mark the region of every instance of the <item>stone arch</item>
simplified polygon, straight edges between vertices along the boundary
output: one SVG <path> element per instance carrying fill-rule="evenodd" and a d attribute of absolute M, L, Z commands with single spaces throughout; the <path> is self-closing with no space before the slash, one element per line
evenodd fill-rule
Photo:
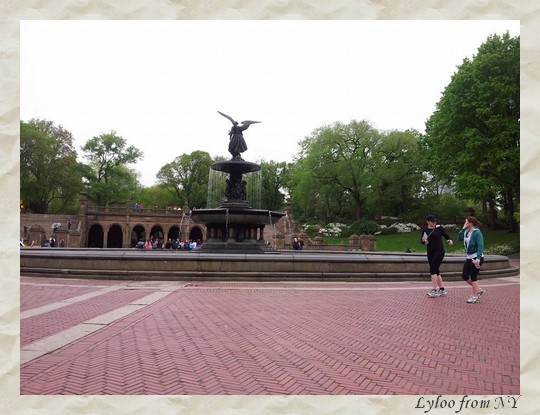
<path fill-rule="evenodd" d="M 123 246 L 123 231 L 122 227 L 118 224 L 114 224 L 109 227 L 109 228 L 107 232 L 107 247 L 110 248 L 122 248 Z"/>
<path fill-rule="evenodd" d="M 90 248 L 103 248 L 104 240 L 104 234 L 103 227 L 99 224 L 93 224 L 88 231 L 88 242 L 87 246 Z"/>
<path fill-rule="evenodd" d="M 147 234 L 146 230 L 144 226 L 140 224 L 136 224 L 135 226 L 134 224 L 131 234 L 131 244 L 133 248 L 139 240 L 143 240 L 144 241 L 150 238 L 147 238 Z"/>
<path fill-rule="evenodd" d="M 180 228 L 177 226 L 171 226 L 168 231 L 168 238 L 175 239 L 181 239 L 181 235 Z"/>
<path fill-rule="evenodd" d="M 189 240 L 200 241 L 204 241 L 203 237 L 203 233 L 201 228 L 197 226 L 195 226 L 191 228 L 189 235 Z"/>
<path fill-rule="evenodd" d="M 152 238 L 156 238 L 156 237 L 162 240 L 164 239 L 164 233 L 163 229 L 161 225 L 155 225 L 151 228 L 150 235 Z"/>

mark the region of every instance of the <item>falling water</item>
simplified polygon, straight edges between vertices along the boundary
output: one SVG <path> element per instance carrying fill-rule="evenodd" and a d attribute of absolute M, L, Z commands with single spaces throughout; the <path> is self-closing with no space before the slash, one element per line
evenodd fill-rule
<path fill-rule="evenodd" d="M 179 226 L 180 230 L 180 233 L 179 238 L 181 237 L 182 240 L 186 240 L 185 235 L 183 235 L 183 228 L 182 228 L 185 216 L 185 212 L 183 212 L 181 218 Z"/>
<path fill-rule="evenodd" d="M 227 174 L 223 172 L 211 169 L 210 168 L 208 184 L 207 203 L 207 208 L 216 208 L 220 206 L 225 197 L 226 182 Z"/>
<path fill-rule="evenodd" d="M 247 184 L 246 196 L 251 205 L 255 209 L 261 209 L 261 196 L 262 178 L 262 174 L 260 169 L 259 171 L 253 172 L 248 175 L 246 180 Z"/>
<path fill-rule="evenodd" d="M 229 209 L 226 209 L 226 217 L 225 230 L 226 230 L 225 234 L 225 238 L 229 239 L 229 225 L 228 227 L 229 219 Z"/>
<path fill-rule="evenodd" d="M 286 211 L 285 216 L 288 228 L 288 235 L 291 236 L 292 236 L 292 225 L 290 219 L 290 218 L 287 212 Z"/>
<path fill-rule="evenodd" d="M 187 233 L 189 234 L 187 234 L 185 239 L 187 239 L 191 236 L 189 235 L 191 224 L 191 211 L 190 209 L 188 216 Z"/>
<path fill-rule="evenodd" d="M 220 206 L 225 199 L 226 187 L 226 179 L 229 177 L 227 173 L 210 169 L 208 182 L 207 203 L 207 208 L 216 208 Z M 255 172 L 247 173 L 243 175 L 243 178 L 246 182 L 246 199 L 251 205 L 253 209 L 261 209 L 261 191 L 262 175 L 260 170 Z"/>
<path fill-rule="evenodd" d="M 270 225 L 272 228 L 272 238 L 275 244 L 276 240 L 276 228 L 275 223 L 272 223 L 272 218 L 271 211 L 268 211 Z"/>

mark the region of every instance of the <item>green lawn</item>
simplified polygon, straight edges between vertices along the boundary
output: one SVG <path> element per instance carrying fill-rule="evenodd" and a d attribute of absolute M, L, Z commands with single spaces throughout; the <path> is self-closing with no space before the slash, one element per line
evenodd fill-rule
<path fill-rule="evenodd" d="M 408 248 L 413 252 L 425 252 L 425 246 L 420 243 L 420 231 L 408 233 L 401 233 L 390 235 L 381 235 L 377 236 L 377 251 L 392 251 L 403 252 Z M 508 245 L 512 247 L 517 251 L 519 250 L 519 233 L 509 233 L 506 231 L 495 231 L 483 230 L 485 250 L 489 251 L 490 246 L 503 245 Z M 463 253 L 463 247 L 462 242 L 457 241 L 457 231 L 448 231 L 448 235 L 455 241 L 453 246 L 446 245 L 447 252 L 452 253 Z"/>
<path fill-rule="evenodd" d="M 420 232 L 417 231 L 409 233 L 400 233 L 389 235 L 378 235 L 376 243 L 377 251 L 386 252 L 394 251 L 397 252 L 404 252 L 408 248 L 413 252 L 425 252 L 425 246 L 420 243 Z M 515 252 L 519 251 L 519 233 L 509 233 L 503 230 L 497 231 L 482 230 L 485 242 L 485 250 L 488 251 L 490 247 L 500 245 L 507 245 L 512 247 Z M 454 246 L 445 245 L 448 253 L 463 253 L 463 248 L 462 242 L 457 241 L 457 235 L 458 231 L 452 230 L 447 232 L 454 241 Z M 348 243 L 347 238 L 340 238 L 324 237 L 329 244 Z"/>

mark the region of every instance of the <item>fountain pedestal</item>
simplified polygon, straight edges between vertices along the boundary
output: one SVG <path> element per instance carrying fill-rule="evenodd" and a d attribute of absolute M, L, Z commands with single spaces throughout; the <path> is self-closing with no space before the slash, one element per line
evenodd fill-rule
<path fill-rule="evenodd" d="M 244 174 L 259 171 L 261 167 L 255 163 L 245 161 L 238 156 L 230 160 L 216 163 L 211 166 L 212 170 L 220 171 L 228 174 L 225 198 L 218 208 L 202 209 L 193 209 L 191 215 L 193 221 L 204 224 L 206 228 L 206 236 L 199 250 L 205 252 L 240 253 L 273 253 L 278 252 L 266 242 L 263 237 L 265 226 L 275 224 L 285 213 L 252 208 L 250 203 L 246 199 L 246 183 L 243 179 Z"/>

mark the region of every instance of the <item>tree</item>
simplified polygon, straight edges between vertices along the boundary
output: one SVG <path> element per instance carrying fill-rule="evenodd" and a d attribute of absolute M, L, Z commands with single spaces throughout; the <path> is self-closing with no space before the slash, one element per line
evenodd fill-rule
<path fill-rule="evenodd" d="M 519 166 L 520 74 L 520 37 L 513 38 L 507 33 L 502 36 L 492 35 L 479 47 L 478 52 L 472 59 L 465 58 L 443 93 L 434 113 L 426 123 L 426 132 L 423 142 L 431 172 L 438 178 L 445 178 L 447 183 L 454 185 L 459 196 L 476 201 L 483 201 L 487 206 L 490 228 L 497 225 L 496 204 L 503 205 L 511 231 L 516 229 L 514 215 L 515 207 L 519 202 Z"/>
<path fill-rule="evenodd" d="M 311 193 L 318 202 L 316 215 L 323 219 L 329 219 L 330 207 L 335 201 L 349 200 L 354 208 L 354 218 L 361 219 L 364 215 L 368 196 L 373 192 L 372 185 L 375 180 L 374 174 L 375 166 L 379 163 L 377 150 L 381 141 L 381 134 L 366 121 L 353 121 L 348 124 L 338 123 L 317 129 L 308 137 L 300 142 L 301 150 L 296 169 L 302 173 L 296 175 L 293 193 L 297 193 L 295 200 L 298 202 L 298 196 Z"/>
<path fill-rule="evenodd" d="M 128 164 L 133 164 L 143 157 L 143 153 L 134 146 L 127 146 L 126 140 L 118 135 L 114 130 L 109 133 L 94 137 L 88 140 L 82 148 L 85 158 L 90 161 L 85 167 L 83 174 L 88 188 L 88 198 L 100 206 L 112 204 L 123 204 L 138 187 L 137 173 L 128 168 Z"/>
<path fill-rule="evenodd" d="M 377 154 L 372 185 L 373 191 L 369 200 L 372 213 L 379 217 L 383 215 L 398 216 L 409 213 L 421 193 L 422 185 L 421 155 L 419 151 L 418 142 L 421 135 L 415 130 L 402 131 L 392 130 L 381 134 L 381 140 L 379 145 L 375 150 Z"/>
<path fill-rule="evenodd" d="M 80 167 L 76 160 L 77 155 L 72 145 L 72 134 L 61 126 L 55 126 L 51 121 L 32 119 L 29 123 L 20 122 L 20 152 L 21 170 L 20 195 L 26 209 L 36 213 L 46 213 L 53 209 L 52 213 L 59 213 L 76 209 L 77 198 L 82 187 Z"/>
<path fill-rule="evenodd" d="M 261 185 L 262 197 L 262 205 L 265 209 L 272 210 L 280 210 L 284 207 L 286 194 L 289 186 L 291 164 L 286 162 L 276 162 L 272 161 L 260 161 L 262 173 L 262 181 Z"/>
<path fill-rule="evenodd" d="M 171 162 L 162 166 L 157 174 L 158 182 L 163 184 L 175 197 L 181 207 L 185 202 L 191 208 L 195 207 L 198 208 L 206 206 L 208 191 L 208 179 L 212 160 L 210 156 L 207 152 L 199 151 L 195 151 L 190 154 L 184 154 L 177 157 Z"/>
<path fill-rule="evenodd" d="M 152 208 L 156 206 L 161 209 L 165 208 L 169 206 L 176 207 L 182 207 L 177 199 L 167 188 L 163 183 L 159 183 L 152 186 L 146 187 L 142 187 L 137 191 L 137 195 L 132 198 L 132 201 L 141 204 L 145 207 Z"/>

